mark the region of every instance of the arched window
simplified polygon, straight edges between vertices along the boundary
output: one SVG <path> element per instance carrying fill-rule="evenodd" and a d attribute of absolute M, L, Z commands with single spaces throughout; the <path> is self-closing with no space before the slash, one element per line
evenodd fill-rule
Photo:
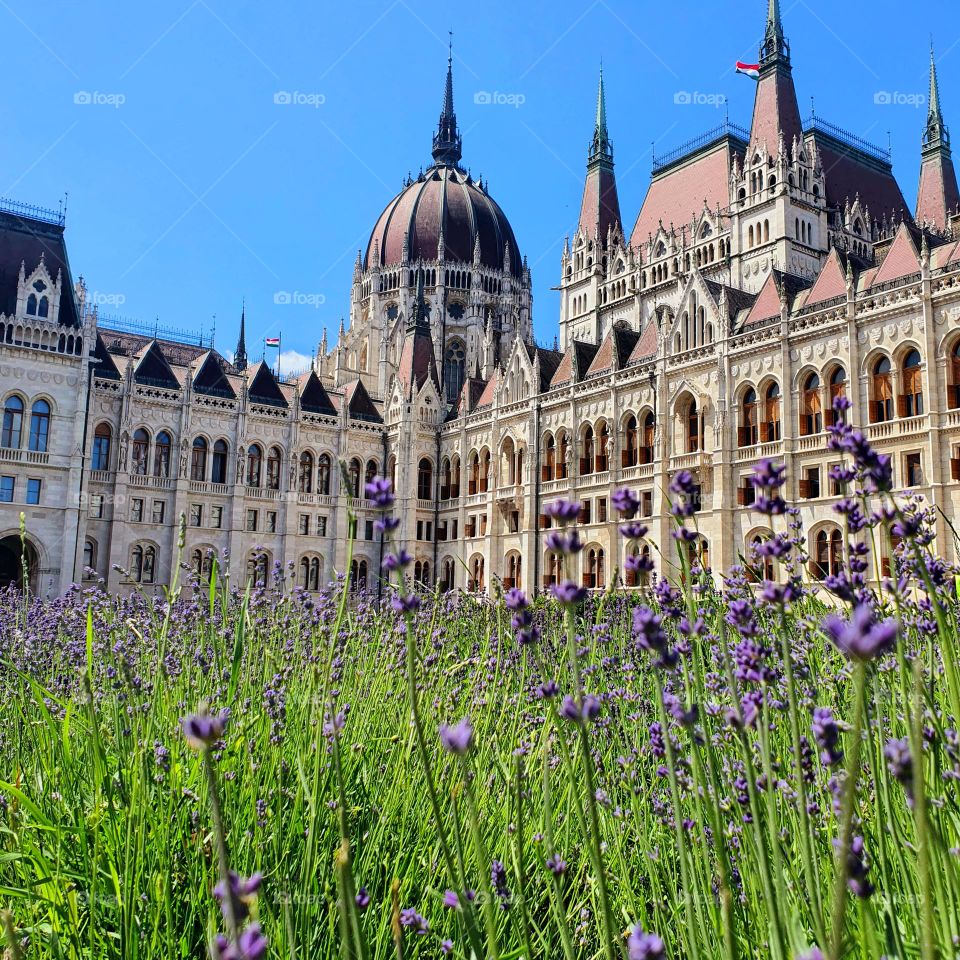
<path fill-rule="evenodd" d="M 131 562 L 129 572 L 131 579 L 136 582 L 140 582 L 143 575 L 143 548 L 138 545 L 133 547 L 131 554 Z"/>
<path fill-rule="evenodd" d="M 738 445 L 742 447 L 756 445 L 759 441 L 757 415 L 757 396 L 754 388 L 750 388 L 745 392 L 741 405 L 741 423 L 738 433 Z"/>
<path fill-rule="evenodd" d="M 451 403 L 455 402 L 461 393 L 465 379 L 465 349 L 463 343 L 459 340 L 452 340 L 447 347 L 444 360 L 444 382 L 447 401 Z"/>
<path fill-rule="evenodd" d="M 211 482 L 218 484 L 227 484 L 227 479 L 228 447 L 227 441 L 220 439 L 215 442 L 212 457 Z"/>
<path fill-rule="evenodd" d="M 953 349 L 951 358 L 950 379 L 950 385 L 948 389 L 948 405 L 950 409 L 955 409 L 960 408 L 960 340 L 959 338 Z"/>
<path fill-rule="evenodd" d="M 91 579 L 96 573 L 96 565 L 97 557 L 96 542 L 91 539 L 87 539 L 84 544 L 83 559 L 83 575 L 84 579 Z"/>
<path fill-rule="evenodd" d="M 207 451 L 208 447 L 206 439 L 202 437 L 198 437 L 193 440 L 191 451 L 190 480 L 202 482 L 206 480 L 206 471 Z"/>
<path fill-rule="evenodd" d="M 544 461 L 541 470 L 541 480 L 545 482 L 555 479 L 556 473 L 556 442 L 553 434 L 549 433 L 544 438 L 543 444 L 544 454 Z"/>
<path fill-rule="evenodd" d="M 838 415 L 833 407 L 835 399 L 840 396 L 846 396 L 846 374 L 843 366 L 838 366 L 831 375 L 830 380 L 830 408 L 828 412 L 828 423 L 833 424 L 843 420 L 843 411 Z"/>
<path fill-rule="evenodd" d="M 484 559 L 482 555 L 478 554 L 473 557 L 470 563 L 470 575 L 471 577 L 468 589 L 473 592 L 483 592 L 485 589 L 485 580 Z"/>
<path fill-rule="evenodd" d="M 781 437 L 781 411 L 780 388 L 778 383 L 774 382 L 768 386 L 765 396 L 765 412 L 762 441 L 766 442 L 779 441 Z"/>
<path fill-rule="evenodd" d="M 318 458 L 317 479 L 317 492 L 324 495 L 330 495 L 331 461 L 330 455 L 323 454 Z"/>
<path fill-rule="evenodd" d="M 254 587 L 261 586 L 266 586 L 269 564 L 269 555 L 264 551 L 254 551 L 249 555 L 247 563 L 247 574 L 248 580 Z"/>
<path fill-rule="evenodd" d="M 253 488 L 260 488 L 262 479 L 262 469 L 263 457 L 262 448 L 257 444 L 253 444 L 248 448 L 247 461 L 247 465 L 246 486 Z"/>
<path fill-rule="evenodd" d="M 751 581 L 756 582 L 761 579 L 771 581 L 775 580 L 775 574 L 773 558 L 769 556 L 761 556 L 758 550 L 766 538 L 757 533 L 752 539 L 750 545 L 748 574 Z"/>
<path fill-rule="evenodd" d="M 442 568 L 442 575 L 440 583 L 441 591 L 446 592 L 455 588 L 455 572 L 456 568 L 453 559 L 448 558 L 443 561 Z"/>
<path fill-rule="evenodd" d="M 2 439 L 0 439 L 0 447 L 18 449 L 21 444 L 24 404 L 20 397 L 12 396 L 7 399 L 4 408 L 2 430 Z"/>
<path fill-rule="evenodd" d="M 319 590 L 320 574 L 320 560 L 316 557 L 303 557 L 300 562 L 300 584 L 305 591 L 315 592 Z"/>
<path fill-rule="evenodd" d="M 490 473 L 491 467 L 491 454 L 489 450 L 485 449 L 480 461 L 480 492 L 487 492 L 489 488 Z"/>
<path fill-rule="evenodd" d="M 595 460 L 594 435 L 592 427 L 588 425 L 584 431 L 582 441 L 582 448 L 583 452 L 580 461 L 580 475 L 589 475 L 593 473 Z"/>
<path fill-rule="evenodd" d="M 356 498 L 360 498 L 360 491 L 362 471 L 362 464 L 359 459 L 355 458 L 350 461 L 348 470 L 349 482 L 349 492 L 352 497 Z"/>
<path fill-rule="evenodd" d="M 873 365 L 871 415 L 870 419 L 872 423 L 885 422 L 893 419 L 893 402 L 891 364 L 888 357 L 882 356 Z"/>
<path fill-rule="evenodd" d="M 371 482 L 378 476 L 379 470 L 379 466 L 376 460 L 370 459 L 366 465 L 364 479 L 365 485 Z"/>
<path fill-rule="evenodd" d="M 26 309 L 26 313 L 31 316 L 37 316 L 37 298 L 35 294 L 31 293 L 27 298 Z"/>
<path fill-rule="evenodd" d="M 565 430 L 558 433 L 557 440 L 558 455 L 556 473 L 556 479 L 567 479 L 567 460 L 569 448 L 569 438 Z"/>
<path fill-rule="evenodd" d="M 298 491 L 302 493 L 308 493 L 312 492 L 312 488 L 314 471 L 314 460 L 312 454 L 308 451 L 304 451 L 300 456 L 298 470 Z"/>
<path fill-rule="evenodd" d="M 639 462 L 643 464 L 652 463 L 654 458 L 655 432 L 655 419 L 652 411 L 647 413 L 644 419 L 642 445 L 640 452 Z"/>
<path fill-rule="evenodd" d="M 622 466 L 625 468 L 633 467 L 639 464 L 639 435 L 636 418 L 631 414 L 627 418 L 624 424 L 624 447 L 622 453 Z"/>
<path fill-rule="evenodd" d="M 432 465 L 430 460 L 426 458 L 422 458 L 419 462 L 418 467 L 418 476 L 417 493 L 418 499 L 428 501 L 433 499 L 433 482 Z"/>
<path fill-rule="evenodd" d="M 597 472 L 604 472 L 608 470 L 608 455 L 609 429 L 605 421 L 600 426 L 598 432 L 595 465 Z"/>
<path fill-rule="evenodd" d="M 39 399 L 32 405 L 29 440 L 29 450 L 39 452 L 46 452 L 48 447 L 50 419 L 50 407 L 46 400 Z"/>
<path fill-rule="evenodd" d="M 171 437 L 166 431 L 162 431 L 155 437 L 153 475 L 156 477 L 169 477 L 170 467 Z"/>
<path fill-rule="evenodd" d="M 687 452 L 696 452 L 702 448 L 702 417 L 695 400 L 691 397 L 687 406 L 685 416 L 686 448 Z"/>
<path fill-rule="evenodd" d="M 110 426 L 106 424 L 99 424 L 95 430 L 93 443 L 91 469 L 96 470 L 108 470 L 110 466 L 110 461 L 112 434 Z"/>
<path fill-rule="evenodd" d="M 800 433 L 805 436 L 820 433 L 823 429 L 823 424 L 820 377 L 813 372 L 806 379 L 804 383 L 801 400 Z"/>
<path fill-rule="evenodd" d="M 454 456 L 451 461 L 450 466 L 450 497 L 456 500 L 460 495 L 461 471 L 461 465 L 459 456 Z"/>
<path fill-rule="evenodd" d="M 506 574 L 503 581 L 503 585 L 504 589 L 519 588 L 521 584 L 522 560 L 519 553 L 513 552 L 506 557 Z"/>
<path fill-rule="evenodd" d="M 362 558 L 358 558 L 353 560 L 351 564 L 351 585 L 354 590 L 363 591 L 367 588 L 368 574 L 368 565 L 366 560 Z"/>
<path fill-rule="evenodd" d="M 902 391 L 899 403 L 899 415 L 903 417 L 922 416 L 924 409 L 921 368 L 921 358 L 919 352 L 912 349 L 904 358 L 902 370 Z"/>
<path fill-rule="evenodd" d="M 282 453 L 278 447 L 272 446 L 269 451 L 267 461 L 267 488 L 273 490 L 280 490 L 280 477 L 282 457 Z"/>
<path fill-rule="evenodd" d="M 137 545 L 132 549 L 130 572 L 131 579 L 136 582 L 150 584 L 154 583 L 156 574 L 156 550 L 152 545 L 145 546 Z"/>
<path fill-rule="evenodd" d="M 583 586 L 589 588 L 601 588 L 605 586 L 604 552 L 602 548 L 591 548 L 587 551 L 586 558 L 586 569 L 583 576 Z"/>
<path fill-rule="evenodd" d="M 133 436 L 132 451 L 132 472 L 136 475 L 147 475 L 148 471 L 148 462 L 149 434 L 145 429 L 141 428 L 136 430 Z"/>

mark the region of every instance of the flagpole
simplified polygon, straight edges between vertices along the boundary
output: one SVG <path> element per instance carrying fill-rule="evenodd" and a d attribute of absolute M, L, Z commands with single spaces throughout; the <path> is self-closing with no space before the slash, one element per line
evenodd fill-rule
<path fill-rule="evenodd" d="M 278 336 L 278 347 L 277 345 L 278 352 L 277 357 L 276 374 L 278 381 L 280 377 L 279 369 L 280 361 L 280 357 L 282 350 L 282 330 Z"/>

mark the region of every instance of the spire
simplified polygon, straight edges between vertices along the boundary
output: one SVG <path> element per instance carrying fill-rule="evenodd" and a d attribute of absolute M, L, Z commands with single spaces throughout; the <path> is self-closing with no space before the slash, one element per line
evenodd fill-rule
<path fill-rule="evenodd" d="M 440 115 L 437 133 L 433 137 L 432 154 L 436 165 L 455 166 L 459 163 L 462 153 L 462 138 L 457 129 L 456 115 L 454 111 L 452 65 L 452 33 L 451 31 L 448 64 L 442 110 Z"/>
<path fill-rule="evenodd" d="M 761 64 L 775 57 L 782 57 L 789 64 L 790 54 L 789 44 L 785 39 L 781 21 L 779 0 L 768 0 L 768 13 L 764 41 L 761 47 Z"/>
<path fill-rule="evenodd" d="M 587 170 L 578 228 L 580 232 L 603 240 L 611 230 L 622 232 L 618 195 L 614 171 L 613 150 L 607 126 L 604 82 L 601 63 L 594 131 L 588 155 Z"/>
<path fill-rule="evenodd" d="M 915 217 L 916 223 L 946 232 L 950 225 L 950 218 L 960 202 L 960 191 L 951 154 L 949 130 L 943 120 L 934 52 L 931 43 L 930 66 L 929 110 L 922 140 L 922 159 Z"/>
<path fill-rule="evenodd" d="M 234 365 L 238 371 L 244 371 L 247 366 L 247 359 L 245 339 L 245 297 L 242 303 L 242 309 L 238 341 L 235 353 L 234 361 Z"/>
<path fill-rule="evenodd" d="M 417 282 L 414 303 L 408 319 L 407 333 L 430 333 L 429 317 L 430 309 L 426 301 L 424 291 L 424 271 L 421 267 L 417 269 Z"/>
<path fill-rule="evenodd" d="M 794 138 L 802 139 L 802 127 L 790 63 L 790 44 L 785 38 L 780 13 L 779 0 L 768 0 L 768 12 L 764 38 L 759 51 L 760 69 L 753 114 L 750 143 L 755 147 L 765 144 L 768 152 L 776 156 L 781 135 L 785 144 L 792 146 Z"/>

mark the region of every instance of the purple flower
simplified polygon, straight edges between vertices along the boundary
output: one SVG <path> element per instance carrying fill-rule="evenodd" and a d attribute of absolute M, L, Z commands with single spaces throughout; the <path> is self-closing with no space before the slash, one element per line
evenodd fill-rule
<path fill-rule="evenodd" d="M 230 710 L 227 708 L 214 715 L 205 712 L 186 716 L 181 719 L 181 727 L 188 744 L 195 749 L 199 750 L 206 749 L 222 738 L 225 728 L 230 716 Z"/>
<path fill-rule="evenodd" d="M 559 583 L 551 585 L 551 592 L 555 599 L 561 604 L 565 606 L 574 606 L 582 602 L 586 595 L 586 590 L 570 580 L 564 580 Z"/>
<path fill-rule="evenodd" d="M 599 699 L 595 696 L 588 693 L 579 704 L 572 696 L 565 696 L 559 711 L 563 717 L 576 723 L 588 723 L 596 719 L 602 709 Z"/>
<path fill-rule="evenodd" d="M 814 708 L 811 728 L 815 741 L 821 752 L 821 760 L 825 766 L 835 766 L 843 760 L 843 752 L 839 745 L 840 735 L 840 729 L 836 722 L 830 709 L 823 707 Z"/>
<path fill-rule="evenodd" d="M 368 891 L 365 887 L 360 887 L 360 888 L 355 897 L 356 904 L 359 910 L 363 911 L 369 906 L 370 898 Z"/>
<path fill-rule="evenodd" d="M 611 496 L 611 504 L 618 513 L 630 519 L 640 507 L 640 500 L 632 490 L 625 488 L 615 490 Z"/>
<path fill-rule="evenodd" d="M 447 909 L 456 910 L 460 908 L 460 903 L 458 895 L 455 891 L 449 889 L 444 892 L 443 899 L 443 904 Z"/>
<path fill-rule="evenodd" d="M 561 531 L 551 531 L 548 533 L 545 541 L 547 549 L 556 553 L 563 555 L 573 555 L 581 551 L 584 545 L 580 539 L 578 532 L 574 529 L 568 534 Z"/>
<path fill-rule="evenodd" d="M 509 611 L 518 611 L 526 609 L 529 604 L 526 596 L 524 592 L 517 588 L 512 588 L 505 593 L 504 598 L 505 605 Z"/>
<path fill-rule="evenodd" d="M 221 937 L 216 940 L 216 952 L 220 960 L 262 960 L 266 955 L 268 943 L 258 924 L 254 923 L 245 928 L 240 934 L 236 944 L 231 944 Z"/>
<path fill-rule="evenodd" d="M 374 530 L 379 534 L 389 533 L 396 529 L 400 526 L 400 518 L 392 516 L 384 516 L 374 521 Z"/>
<path fill-rule="evenodd" d="M 413 908 L 407 908 L 400 911 L 400 921 L 401 925 L 411 929 L 416 934 L 420 936 L 426 935 L 429 930 L 429 925 L 425 918 L 421 915 Z"/>
<path fill-rule="evenodd" d="M 413 557 L 401 547 L 396 553 L 387 554 L 382 561 L 382 568 L 389 572 L 398 571 L 409 565 L 413 561 Z"/>
<path fill-rule="evenodd" d="M 648 533 L 648 526 L 635 521 L 631 521 L 620 525 L 619 530 L 620 534 L 626 539 L 633 540 L 643 539 Z"/>
<path fill-rule="evenodd" d="M 545 505 L 545 513 L 554 520 L 562 524 L 568 523 L 576 520 L 580 512 L 582 504 L 562 498 Z"/>
<path fill-rule="evenodd" d="M 796 955 L 795 960 L 824 960 L 824 956 L 822 952 L 818 947 L 814 946 L 807 951 Z"/>
<path fill-rule="evenodd" d="M 892 776 L 901 783 L 908 786 L 912 786 L 913 774 L 913 763 L 909 740 L 906 738 L 901 739 L 892 739 L 887 742 L 884 748 L 884 755 L 887 761 L 888 768 Z"/>
<path fill-rule="evenodd" d="M 507 875 L 504 865 L 496 859 L 491 862 L 491 881 L 494 893 L 497 895 L 501 902 L 501 908 L 506 911 L 509 907 L 509 903 L 511 898 L 511 894 L 507 884 Z"/>
<path fill-rule="evenodd" d="M 414 594 L 408 594 L 404 596 L 395 593 L 391 599 L 391 607 L 395 612 L 403 614 L 409 612 L 415 612 L 420 606 L 420 598 Z"/>
<path fill-rule="evenodd" d="M 630 932 L 627 943 L 629 960 L 663 960 L 666 956 L 664 944 L 661 938 L 657 934 L 645 932 L 642 927 L 638 925 Z"/>
<path fill-rule="evenodd" d="M 693 474 L 687 470 L 680 470 L 675 473 L 670 482 L 669 487 L 669 492 L 676 496 L 681 496 L 690 497 L 695 492 L 696 484 Z"/>
<path fill-rule="evenodd" d="M 546 866 L 554 876 L 559 878 L 566 872 L 568 865 L 558 854 L 554 853 L 553 855 L 546 859 Z"/>
<path fill-rule="evenodd" d="M 469 717 L 465 717 L 452 726 L 441 724 L 439 732 L 440 738 L 445 751 L 459 755 L 464 755 L 470 751 L 473 743 L 473 729 Z"/>
<path fill-rule="evenodd" d="M 896 620 L 892 619 L 877 622 L 872 608 L 866 604 L 861 604 L 854 611 L 848 622 L 838 615 L 828 616 L 823 623 L 823 629 L 835 645 L 849 657 L 861 660 L 873 659 L 891 650 L 895 643 L 899 628 Z"/>
<path fill-rule="evenodd" d="M 375 477 L 366 484 L 364 490 L 366 498 L 372 502 L 376 509 L 384 510 L 392 506 L 395 500 L 390 479 L 383 477 Z"/>
<path fill-rule="evenodd" d="M 440 947 L 441 951 L 444 955 L 448 955 L 452 952 L 454 945 L 453 941 L 449 939 L 444 939 L 446 940 L 441 941 Z"/>
<path fill-rule="evenodd" d="M 755 467 L 749 482 L 756 488 L 763 490 L 775 490 L 780 488 L 784 485 L 786 478 L 786 464 L 776 464 L 771 460 L 764 457 Z"/>

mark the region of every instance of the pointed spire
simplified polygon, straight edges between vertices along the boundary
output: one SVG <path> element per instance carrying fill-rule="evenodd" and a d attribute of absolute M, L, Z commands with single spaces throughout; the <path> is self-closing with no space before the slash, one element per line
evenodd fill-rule
<path fill-rule="evenodd" d="M 424 290 L 424 270 L 420 267 L 417 271 L 417 279 L 415 299 L 412 309 L 408 318 L 407 333 L 425 333 L 429 335 L 430 330 L 429 323 L 429 307 L 426 302 Z"/>
<path fill-rule="evenodd" d="M 613 162 L 613 155 L 612 144 L 608 135 L 602 62 L 600 68 L 595 123 L 595 127 L 588 156 L 588 168 L 594 165 L 607 164 L 612 168 Z"/>
<path fill-rule="evenodd" d="M 802 127 L 790 62 L 790 45 L 784 35 L 778 0 L 768 0 L 768 12 L 764 39 L 759 50 L 760 74 L 756 90 L 750 140 L 753 148 L 765 146 L 767 151 L 774 153 L 778 150 L 781 134 L 785 145 L 792 145 L 795 139 L 802 140 Z"/>
<path fill-rule="evenodd" d="M 598 89 L 594 131 L 588 155 L 587 173 L 578 225 L 578 232 L 602 241 L 610 232 L 611 227 L 622 233 L 619 202 L 614 171 L 613 150 L 607 127 L 604 81 L 601 63 Z"/>
<path fill-rule="evenodd" d="M 931 40 L 930 59 L 929 96 L 928 101 L 929 105 L 927 123 L 923 138 L 923 148 L 924 152 L 935 150 L 942 147 L 949 149 L 950 139 L 948 130 L 943 120 L 940 98 L 938 78 L 933 46 Z"/>
<path fill-rule="evenodd" d="M 242 302 L 242 309 L 238 341 L 235 353 L 234 361 L 234 365 L 238 371 L 244 371 L 247 366 L 247 359 L 245 339 L 245 297 Z"/>
<path fill-rule="evenodd" d="M 444 166 L 458 166 L 462 153 L 462 138 L 458 132 L 453 97 L 452 56 L 452 33 L 451 31 L 446 79 L 442 110 L 440 116 L 437 132 L 434 136 L 432 154 L 436 164 Z"/>
<path fill-rule="evenodd" d="M 764 40 L 761 50 L 761 64 L 774 58 L 782 58 L 789 64 L 790 52 L 789 44 L 785 39 L 781 21 L 779 0 L 768 0 L 768 13 Z"/>
<path fill-rule="evenodd" d="M 930 63 L 929 109 L 922 141 L 922 160 L 915 219 L 919 223 L 934 227 L 940 232 L 945 232 L 950 226 L 951 213 L 960 201 L 960 192 L 951 154 L 949 131 L 943 119 L 934 51 L 931 42 Z"/>

